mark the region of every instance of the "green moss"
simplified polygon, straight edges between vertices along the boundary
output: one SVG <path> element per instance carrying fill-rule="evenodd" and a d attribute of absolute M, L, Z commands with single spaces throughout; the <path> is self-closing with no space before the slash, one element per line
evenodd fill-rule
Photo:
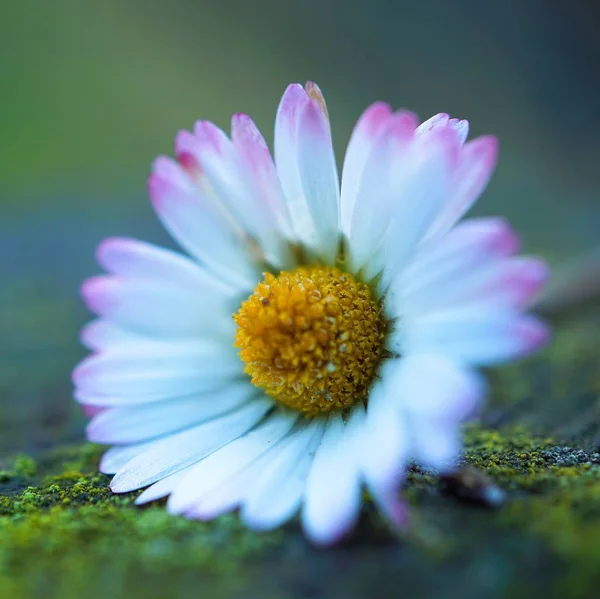
<path fill-rule="evenodd" d="M 467 427 L 465 435 L 466 450 L 464 459 L 468 463 L 482 470 L 491 477 L 506 490 L 527 487 L 534 485 L 538 474 L 548 466 L 548 460 L 545 452 L 554 445 L 551 439 L 532 436 L 525 429 L 517 427 L 501 432 L 494 430 L 487 430 L 475 425 Z"/>
<path fill-rule="evenodd" d="M 539 536 L 562 562 L 569 565 L 565 570 L 564 575 L 556 581 L 558 593 L 565 597 L 585 599 L 592 596 L 592 589 L 597 586 L 600 578 L 600 475 L 600 468 L 588 466 L 553 469 L 550 476 L 544 477 L 544 496 L 531 498 L 526 501 L 512 502 L 503 514 L 504 523 L 513 527 L 523 527 L 531 534 Z"/>
<path fill-rule="evenodd" d="M 43 588 L 57 593 L 64 587 L 68 597 L 83 593 L 90 596 L 90 585 L 111 577 L 122 585 L 123 577 L 133 577 L 141 581 L 154 580 L 158 573 L 173 575 L 192 570 L 200 574 L 205 582 L 219 580 L 220 590 L 210 597 L 219 597 L 221 592 L 229 592 L 240 584 L 239 574 L 253 557 L 277 546 L 281 540 L 281 533 L 255 535 L 244 529 L 234 517 L 225 517 L 214 523 L 200 523 L 170 516 L 161 504 L 144 509 L 133 506 L 133 495 L 120 496 L 111 494 L 108 486 L 109 478 L 93 471 L 88 465 L 88 448 L 82 448 L 84 456 L 77 460 L 73 459 L 79 450 L 70 448 L 46 461 L 46 468 L 55 469 L 61 459 L 66 468 L 58 474 L 46 474 L 38 486 L 29 486 L 18 493 L 0 496 L 0 596 L 23 597 L 36 596 L 37 590 Z M 168 576 L 157 582 L 165 596 L 172 596 L 168 588 L 170 581 Z M 188 589 L 190 598 L 198 596 L 199 589 Z M 82 470 L 71 470 L 76 461 Z M 146 582 L 141 582 L 141 589 L 146 588 Z M 155 593 L 157 586 L 147 592 Z M 104 592 L 101 596 L 115 596 Z"/>
<path fill-rule="evenodd" d="M 14 468 L 14 472 L 15 476 L 30 477 L 34 476 L 36 474 L 37 468 L 36 462 L 32 458 L 22 455 L 18 455 L 15 461 Z"/>
<path fill-rule="evenodd" d="M 473 426 L 467 432 L 466 461 L 482 469 L 504 488 L 513 491 L 512 498 L 499 514 L 501 523 L 539 538 L 562 565 L 562 576 L 557 577 L 555 590 L 559 596 L 586 599 L 600 580 L 600 454 L 556 445 L 551 439 L 529 435 L 522 427 L 501 432 L 486 430 Z"/>
<path fill-rule="evenodd" d="M 37 464 L 31 457 L 23 455 L 17 455 L 12 461 L 0 469 L 0 482 L 6 482 L 12 479 L 19 478 L 31 478 L 37 473 Z"/>
<path fill-rule="evenodd" d="M 302 540 L 296 523 L 274 533 L 258 535 L 244 529 L 234 514 L 210 523 L 192 522 L 168 515 L 162 502 L 142 509 L 133 504 L 135 494 L 113 495 L 108 488 L 109 478 L 96 472 L 101 449 L 91 445 L 66 447 L 37 458 L 37 469 L 25 468 L 18 477 L 0 483 L 0 596 L 22 599 L 43 595 L 68 599 L 84 595 L 88 597 L 195 597 L 203 595 L 216 599 L 228 597 L 302 597 L 304 591 L 280 593 L 282 583 L 293 587 L 298 567 L 307 577 L 327 564 L 329 575 L 336 577 L 336 552 L 316 552 Z M 378 572 L 390 546 L 403 547 L 404 558 L 387 575 L 402 577 L 443 569 L 450 578 L 467 565 L 495 563 L 507 576 L 495 583 L 495 597 L 525 596 L 551 598 L 553 589 L 560 589 L 563 597 L 583 597 L 597 586 L 600 569 L 600 455 L 558 445 L 551 438 L 532 435 L 522 427 L 497 431 L 473 424 L 465 429 L 465 462 L 479 468 L 508 493 L 509 499 L 500 511 L 488 511 L 465 505 L 441 493 L 442 488 L 436 475 L 416 468 L 409 473 L 406 494 L 412 506 L 411 526 L 394 541 L 374 509 L 367 504 L 364 517 L 352 543 L 370 548 L 361 560 L 344 573 L 345 586 L 334 585 L 328 597 L 351 597 L 358 588 L 368 593 L 363 581 Z M 538 575 L 545 594 L 534 594 L 525 573 L 539 563 L 544 571 Z M 341 549 L 343 562 L 352 558 L 352 552 Z M 245 595 L 245 588 L 258 588 L 261 592 Z M 483 582 L 479 596 L 488 596 Z M 317 582 L 329 589 L 326 578 Z M 20 458 L 21 469 L 28 462 Z"/>

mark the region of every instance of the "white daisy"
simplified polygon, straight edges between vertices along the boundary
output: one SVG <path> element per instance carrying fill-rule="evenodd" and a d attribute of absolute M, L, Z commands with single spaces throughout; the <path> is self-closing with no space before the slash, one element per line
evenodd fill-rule
<path fill-rule="evenodd" d="M 101 317 L 83 329 L 83 343 L 94 352 L 75 369 L 76 399 L 96 413 L 87 429 L 89 440 L 111 446 L 102 459 L 100 471 L 115 475 L 110 486 L 117 494 L 143 488 L 138 505 L 167 495 L 169 512 L 207 520 L 237 507 L 245 525 L 260 530 L 277 527 L 300 511 L 304 532 L 314 543 L 330 544 L 350 531 L 359 514 L 363 485 L 391 524 L 404 519 L 399 490 L 408 461 L 436 468 L 449 468 L 460 451 L 460 424 L 476 410 L 484 394 L 484 382 L 473 369 L 514 359 L 540 347 L 549 336 L 544 325 L 522 312 L 546 279 L 546 265 L 537 259 L 514 257 L 518 241 L 504 220 L 495 217 L 456 223 L 484 190 L 496 162 L 497 142 L 492 136 L 466 142 L 469 123 L 440 114 L 419 125 L 415 114 L 377 103 L 367 109 L 356 126 L 347 148 L 340 187 L 324 99 L 316 84 L 290 85 L 281 99 L 275 126 L 274 163 L 264 140 L 248 115 L 233 116 L 231 138 L 206 120 L 176 136 L 176 160 L 157 158 L 149 182 L 150 196 L 160 220 L 190 257 L 130 239 L 109 239 L 100 245 L 97 259 L 109 274 L 87 280 L 82 291 L 89 308 Z"/>

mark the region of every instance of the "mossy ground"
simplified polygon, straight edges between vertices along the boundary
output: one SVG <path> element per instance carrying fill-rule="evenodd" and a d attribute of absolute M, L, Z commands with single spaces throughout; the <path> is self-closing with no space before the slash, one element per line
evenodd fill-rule
<path fill-rule="evenodd" d="M 134 495 L 113 496 L 108 489 L 108 477 L 96 473 L 100 448 L 90 445 L 77 445 L 46 453 L 36 460 L 22 456 L 3 464 L 0 487 L 0 596 L 16 599 L 32 597 L 198 597 L 321 597 L 325 598 L 404 595 L 405 584 L 413 586 L 410 596 L 463 597 L 593 597 L 600 580 L 600 455 L 558 445 L 552 439 L 532 436 L 520 427 L 498 431 L 471 424 L 465 431 L 465 462 L 478 468 L 509 493 L 506 505 L 494 511 L 463 504 L 445 493 L 436 475 L 415 469 L 410 475 L 406 493 L 412 507 L 412 525 L 396 539 L 392 536 L 368 504 L 356 534 L 344 546 L 325 552 L 310 547 L 303 539 L 295 522 L 275 533 L 258 535 L 244 530 L 232 515 L 211 523 L 190 522 L 167 515 L 162 502 L 143 509 L 133 506 Z"/>

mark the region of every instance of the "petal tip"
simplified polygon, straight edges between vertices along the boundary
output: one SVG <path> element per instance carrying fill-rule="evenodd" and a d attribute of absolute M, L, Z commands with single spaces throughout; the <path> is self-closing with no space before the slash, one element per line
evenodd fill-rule
<path fill-rule="evenodd" d="M 550 327 L 541 321 L 534 317 L 525 317 L 517 324 L 517 333 L 522 341 L 523 346 L 522 357 L 541 349 L 549 343 L 551 339 L 551 331 Z"/>

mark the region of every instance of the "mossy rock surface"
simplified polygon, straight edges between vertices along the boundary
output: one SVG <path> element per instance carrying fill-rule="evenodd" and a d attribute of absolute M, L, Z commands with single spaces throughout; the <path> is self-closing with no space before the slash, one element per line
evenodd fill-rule
<path fill-rule="evenodd" d="M 509 495 L 502 509 L 490 510 L 459 502 L 444 493 L 437 476 L 414 469 L 410 474 L 406 492 L 412 507 L 411 526 L 397 539 L 390 534 L 368 503 L 356 533 L 345 545 L 327 551 L 311 548 L 304 540 L 296 522 L 277 532 L 259 535 L 244 530 L 233 515 L 207 524 L 169 516 L 161 503 L 143 509 L 133 506 L 134 495 L 116 496 L 108 491 L 109 478 L 95 472 L 101 449 L 90 445 L 75 445 L 47 452 L 36 461 L 22 457 L 4 465 L 0 486 L 0 597 L 124 597 L 132 595 L 155 597 L 324 597 L 385 597 L 409 593 L 413 597 L 532 597 L 543 596 L 591 597 L 600 579 L 600 455 L 557 445 L 550 439 L 532 436 L 519 428 L 500 432 L 473 425 L 467 429 L 465 461 L 488 473 Z"/>
<path fill-rule="evenodd" d="M 465 427 L 465 463 L 484 473 L 507 494 L 505 503 L 496 510 L 461 501 L 447 492 L 436 474 L 412 469 L 404 492 L 411 505 L 411 523 L 400 536 L 392 535 L 367 500 L 357 532 L 343 545 L 326 551 L 313 548 L 303 538 L 297 522 L 270 534 L 255 534 L 242 528 L 234 514 L 206 524 L 168 516 L 161 502 L 141 509 L 133 505 L 135 494 L 117 496 L 109 493 L 109 478 L 96 472 L 102 448 L 81 442 L 50 444 L 0 461 L 0 597 L 143 597 L 278 598 L 418 597 L 445 598 L 565 597 L 586 599 L 596 597 L 600 582 L 600 455 L 596 452 L 600 425 L 598 398 L 600 362 L 596 339 L 599 312 L 592 310 L 558 323 L 556 343 L 536 357 L 492 374 L 492 403 L 479 422 Z"/>

